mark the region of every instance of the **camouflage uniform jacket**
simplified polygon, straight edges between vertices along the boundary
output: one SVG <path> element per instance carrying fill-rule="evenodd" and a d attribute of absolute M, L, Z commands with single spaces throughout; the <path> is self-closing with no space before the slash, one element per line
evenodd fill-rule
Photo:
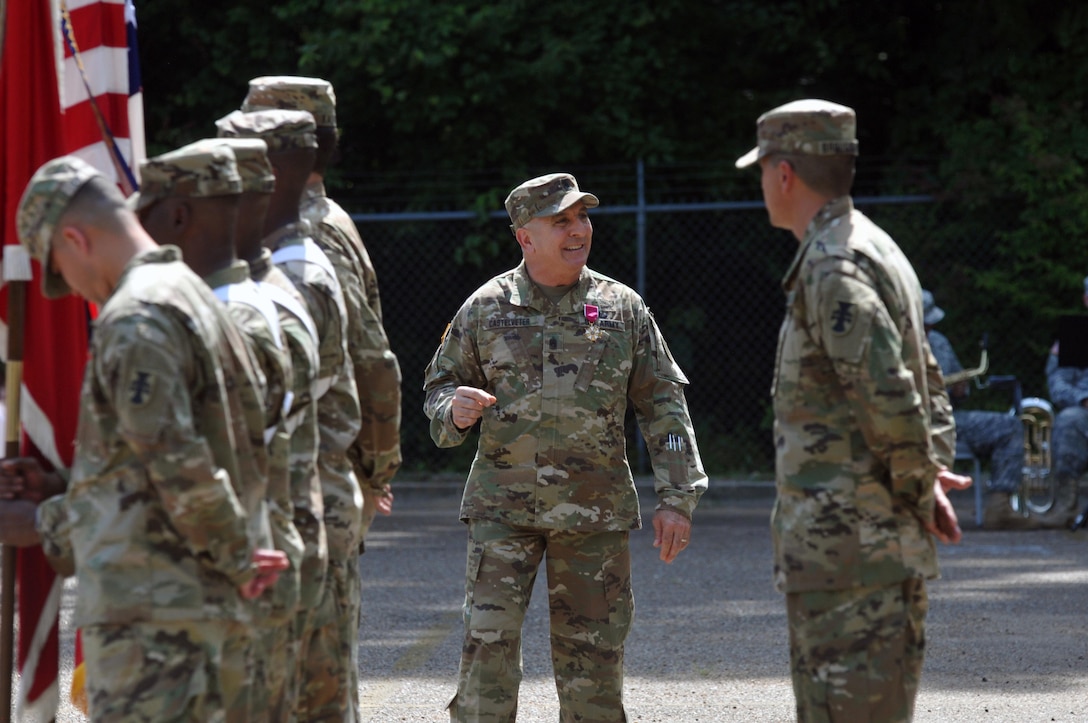
<path fill-rule="evenodd" d="M 308 185 L 303 197 L 301 213 L 312 224 L 315 240 L 333 264 L 344 295 L 347 314 L 347 345 L 353 363 L 361 413 L 360 433 L 349 451 L 359 483 L 364 487 L 381 489 L 390 482 L 400 465 L 401 371 L 396 357 L 391 350 L 382 322 L 377 277 L 369 255 L 355 224 L 344 210 L 327 196 L 322 182 L 318 181 Z"/>
<path fill-rule="evenodd" d="M 772 390 L 775 419 L 777 497 L 772 519 L 776 586 L 783 592 L 847 589 L 858 586 L 889 584 L 909 578 L 937 576 L 935 544 L 922 523 L 933 518 L 933 485 L 939 464 L 950 465 L 954 455 L 954 423 L 940 371 L 923 334 L 921 288 L 912 266 L 891 238 L 854 208 L 848 195 L 826 204 L 812 220 L 783 283 L 787 297 Z"/>
<path fill-rule="evenodd" d="M 1049 394 L 1056 411 L 1060 411 L 1068 407 L 1077 407 L 1088 398 L 1088 368 L 1068 367 L 1059 367 L 1058 362 L 1058 355 L 1050 354 L 1047 361 L 1046 370 Z"/>
<path fill-rule="evenodd" d="M 360 428 L 360 413 L 351 359 L 345 348 L 347 317 L 343 296 L 331 262 L 311 239 L 309 222 L 301 221 L 281 228 L 264 240 L 263 245 L 272 251 L 272 261 L 288 278 L 302 296 L 314 323 L 319 343 L 319 364 L 315 392 L 319 438 L 318 470 L 323 494 L 326 534 L 330 559 L 341 560 L 356 554 L 361 539 L 362 494 L 347 453 L 357 436 Z"/>
<path fill-rule="evenodd" d="M 260 256 L 249 263 L 251 276 L 262 293 L 271 298 L 276 307 L 281 330 L 290 359 L 291 379 L 291 401 L 285 422 L 285 430 L 289 438 L 288 460 L 290 497 L 293 510 L 293 520 L 306 545 L 301 597 L 301 606 L 308 608 L 315 606 L 323 588 L 324 570 L 328 555 L 324 516 L 324 502 L 317 467 L 318 444 L 317 409 L 315 397 L 317 375 L 320 365 L 317 331 L 304 299 L 285 274 L 272 263 L 270 250 L 263 248 Z"/>
<path fill-rule="evenodd" d="M 298 572 L 303 553 L 303 543 L 294 524 L 289 474 L 289 449 L 290 437 L 287 431 L 287 417 L 293 397 L 290 359 L 275 304 L 250 277 L 249 265 L 244 261 L 235 260 L 231 265 L 207 275 L 204 280 L 223 303 L 244 334 L 265 377 L 264 402 L 264 439 L 269 457 L 268 485 L 265 493 L 272 546 L 286 553 L 291 564 L 290 570 L 281 574 L 275 585 L 263 595 L 260 601 L 264 606 L 264 614 L 280 617 L 289 612 L 293 614 L 298 603 Z"/>
<path fill-rule="evenodd" d="M 76 625 L 225 618 L 246 621 L 249 610 L 236 589 L 254 575 L 252 556 L 256 546 L 245 499 L 255 474 L 265 474 L 260 422 L 251 430 L 253 407 L 249 397 L 262 382 L 238 329 L 207 286 L 185 266 L 176 247 L 165 247 L 136 256 L 127 266 L 97 318 L 83 384 L 76 453 L 66 493 L 43 502 L 38 512 L 44 552 L 63 567 L 74 561 L 79 584 L 75 616 Z"/>
<path fill-rule="evenodd" d="M 626 454 L 624 422 L 629 399 L 633 406 L 653 463 L 659 506 L 690 516 L 707 485 L 684 395 L 687 379 L 674 361 L 644 301 L 626 285 L 584 268 L 575 287 L 554 305 L 532 281 L 524 264 L 489 281 L 466 301 L 452 322 L 427 370 L 425 412 L 431 420 L 431 436 L 440 448 L 461 444 L 470 433 L 453 425 L 450 406 L 457 385 L 484 388 L 498 399 L 483 415 L 477 454 L 470 470 L 461 508 L 461 519 L 485 519 L 534 528 L 590 531 L 635 529 L 641 525 L 638 500 Z M 599 338 L 594 341 L 587 314 L 598 314 Z"/>

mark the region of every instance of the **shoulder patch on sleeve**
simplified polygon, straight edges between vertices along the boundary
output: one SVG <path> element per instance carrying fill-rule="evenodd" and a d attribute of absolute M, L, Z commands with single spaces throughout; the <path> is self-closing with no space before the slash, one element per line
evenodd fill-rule
<path fill-rule="evenodd" d="M 850 334 L 856 324 L 858 313 L 857 305 L 851 301 L 845 301 L 836 299 L 830 311 L 829 328 L 833 335 L 844 336 Z"/>
<path fill-rule="evenodd" d="M 138 369 L 134 369 L 130 374 L 126 386 L 126 393 L 129 404 L 134 407 L 138 407 L 146 405 L 151 399 L 154 393 L 155 383 L 155 376 L 149 371 Z"/>

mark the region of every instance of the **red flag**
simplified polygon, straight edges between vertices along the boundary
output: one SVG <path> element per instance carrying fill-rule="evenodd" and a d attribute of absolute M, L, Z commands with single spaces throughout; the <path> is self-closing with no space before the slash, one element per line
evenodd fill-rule
<path fill-rule="evenodd" d="M 0 76 L 0 144 L 3 149 L 0 188 L 4 217 L 0 238 L 5 246 L 18 244 L 14 217 L 25 185 L 36 169 L 49 159 L 69 153 L 78 155 L 129 189 L 136 184 L 130 170 L 143 155 L 142 101 L 135 45 L 135 16 L 132 0 L 22 0 L 7 3 Z M 21 414 L 25 451 L 57 469 L 71 466 L 83 367 L 87 356 L 88 306 L 76 296 L 50 302 L 40 295 L 40 268 L 34 263 L 34 279 L 27 294 Z M 18 665 L 21 672 L 18 712 L 42 721 L 54 717 L 58 702 L 58 652 L 57 633 L 60 587 L 38 547 L 20 551 L 18 567 Z M 6 294 L 0 300 L 0 314 L 6 323 Z"/>

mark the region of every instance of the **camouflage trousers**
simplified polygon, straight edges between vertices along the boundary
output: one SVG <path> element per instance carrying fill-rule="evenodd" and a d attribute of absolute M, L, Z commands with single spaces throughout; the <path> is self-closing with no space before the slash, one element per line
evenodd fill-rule
<path fill-rule="evenodd" d="M 248 637 L 248 626 L 235 621 L 201 620 L 197 621 L 93 625 L 82 628 L 82 643 L 87 675 L 87 695 L 91 720 L 102 723 L 157 723 L 188 722 L 220 723 L 247 720 L 249 647 L 233 644 Z"/>
<path fill-rule="evenodd" d="M 324 595 L 312 618 L 312 626 L 302 644 L 300 655 L 298 720 L 310 723 L 322 721 L 352 723 L 359 720 L 359 703 L 358 642 L 361 596 L 361 585 L 358 558 L 352 557 L 346 560 L 330 559 Z"/>
<path fill-rule="evenodd" d="M 457 693 L 448 707 L 453 723 L 512 723 L 516 718 L 519 686 L 522 678 L 521 629 L 539 566 L 545 561 L 549 599 L 552 658 L 563 723 L 615 723 L 627 720 L 622 697 L 624 643 L 631 626 L 633 610 L 628 532 L 575 532 L 527 529 L 484 520 L 470 521 L 466 574 L 465 629 Z"/>
<path fill-rule="evenodd" d="M 993 475 L 990 491 L 1015 493 L 1019 490 L 1024 459 L 1024 434 L 1023 425 L 1017 417 L 998 412 L 975 410 L 955 410 L 954 415 L 957 440 L 962 440 L 976 457 L 981 458 L 990 457 Z"/>
<path fill-rule="evenodd" d="M 924 656 L 924 623 L 929 603 L 923 579 L 911 579 L 900 583 L 843 590 L 791 593 L 787 595 L 792 680 L 796 701 L 797 720 L 803 723 L 893 723 L 911 720 Z"/>
<path fill-rule="evenodd" d="M 265 721 L 272 723 L 285 723 L 292 720 L 298 704 L 298 674 L 300 642 L 298 638 L 298 629 L 291 620 L 271 619 L 259 624 L 255 646 L 254 689 L 250 707 L 250 720 L 254 723 Z"/>

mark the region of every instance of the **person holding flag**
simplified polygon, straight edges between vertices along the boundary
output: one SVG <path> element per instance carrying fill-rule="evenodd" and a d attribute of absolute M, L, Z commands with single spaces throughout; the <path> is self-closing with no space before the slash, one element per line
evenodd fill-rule
<path fill-rule="evenodd" d="M 134 0 L 57 0 L 53 2 L 0 2 L 0 146 L 0 202 L 4 210 L 0 234 L 4 249 L 5 290 L 0 293 L 0 328 L 8 329 L 9 381 L 8 455 L 33 456 L 50 469 L 67 469 L 71 465 L 82 375 L 87 352 L 89 321 L 95 311 L 76 295 L 53 301 L 25 288 L 41 274 L 25 254 L 14 233 L 16 209 L 26 183 L 41 164 L 61 154 L 73 154 L 85 160 L 130 193 L 137 183 L 133 170 L 144 155 L 142 91 Z M 17 719 L 48 720 L 56 716 L 58 705 L 59 611 L 63 581 L 55 577 L 39 546 L 4 550 L 4 587 L 18 591 L 18 696 L 14 704 Z M 0 721 L 11 720 L 11 634 L 15 610 L 5 601 L 0 610 L 3 620 L 0 644 Z M 78 632 L 72 688 L 73 702 L 80 707 L 83 670 Z"/>

